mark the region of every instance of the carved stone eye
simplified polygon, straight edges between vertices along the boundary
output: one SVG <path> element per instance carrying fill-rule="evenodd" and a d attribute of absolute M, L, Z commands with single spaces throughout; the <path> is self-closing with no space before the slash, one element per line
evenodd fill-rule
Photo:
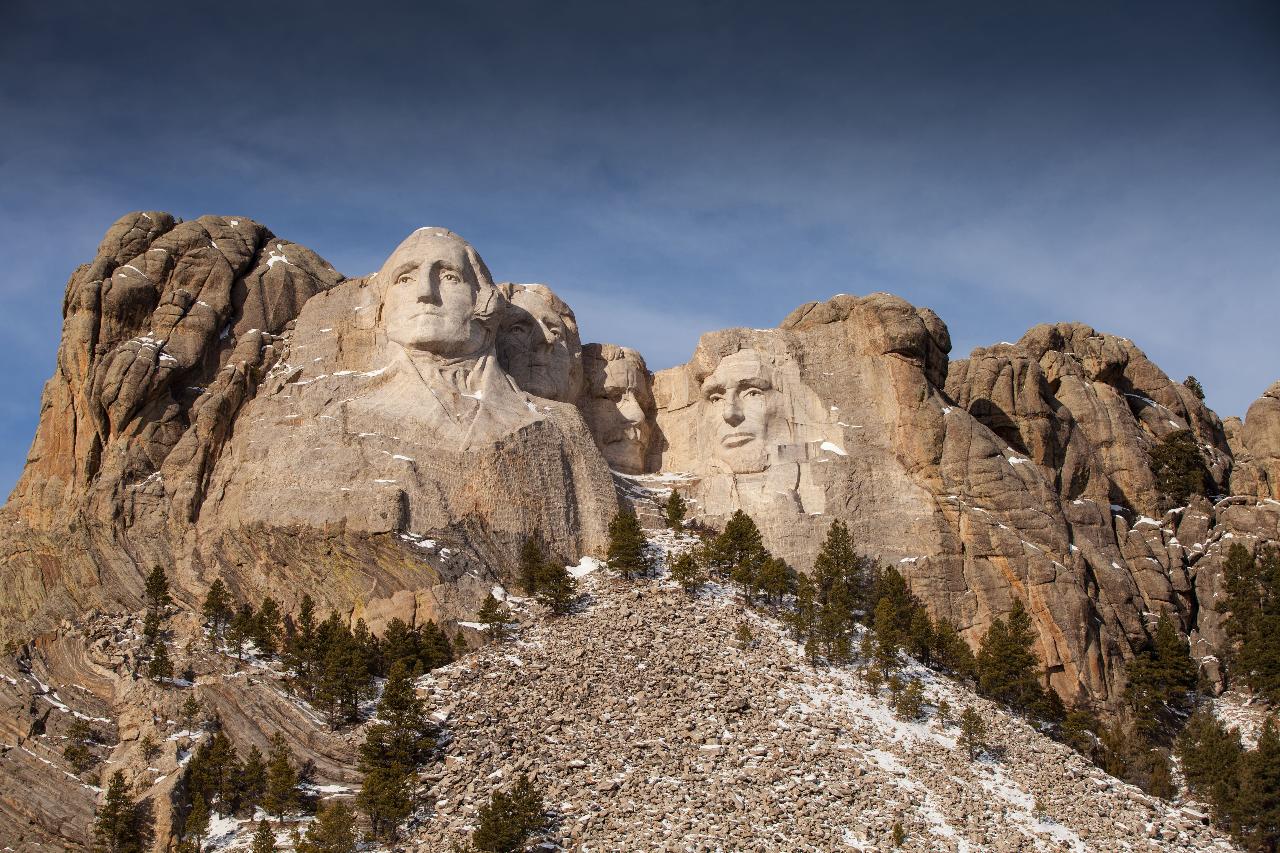
<path fill-rule="evenodd" d="M 458 273 L 450 270 L 441 271 L 440 277 L 441 281 L 451 281 L 455 283 L 461 282 L 461 278 Z"/>
<path fill-rule="evenodd" d="M 397 279 L 397 283 L 401 284 L 405 284 L 410 283 L 413 279 L 412 273 L 404 273 Z"/>

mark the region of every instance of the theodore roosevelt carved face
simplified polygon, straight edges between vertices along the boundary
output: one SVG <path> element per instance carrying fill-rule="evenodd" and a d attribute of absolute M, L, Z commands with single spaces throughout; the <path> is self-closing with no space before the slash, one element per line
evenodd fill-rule
<path fill-rule="evenodd" d="M 770 463 L 771 429 L 777 418 L 778 392 L 774 386 L 769 366 L 756 350 L 746 349 L 725 357 L 702 383 L 701 391 L 708 404 L 713 451 L 718 461 L 734 473 L 751 473 L 763 471 Z"/>
<path fill-rule="evenodd" d="M 641 355 L 634 350 L 613 345 L 589 344 L 583 349 L 584 387 L 579 406 L 599 448 L 612 469 L 632 475 L 646 472 L 647 454 L 654 430 L 653 420 L 655 412 L 650 376 Z"/>
<path fill-rule="evenodd" d="M 494 334 L 491 319 L 500 299 L 479 256 L 472 247 L 456 235 L 443 229 L 425 228 L 415 232 L 394 251 L 377 275 L 384 288 L 382 316 L 387 338 L 411 352 L 428 353 L 450 361 L 476 357 L 492 346 Z"/>

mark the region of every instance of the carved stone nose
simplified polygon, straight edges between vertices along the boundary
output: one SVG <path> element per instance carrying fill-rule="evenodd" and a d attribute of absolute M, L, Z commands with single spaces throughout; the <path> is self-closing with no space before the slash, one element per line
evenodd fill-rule
<path fill-rule="evenodd" d="M 732 426 L 736 426 L 744 420 L 744 416 L 738 399 L 736 395 L 732 395 L 725 398 L 722 414 L 723 419 Z"/>

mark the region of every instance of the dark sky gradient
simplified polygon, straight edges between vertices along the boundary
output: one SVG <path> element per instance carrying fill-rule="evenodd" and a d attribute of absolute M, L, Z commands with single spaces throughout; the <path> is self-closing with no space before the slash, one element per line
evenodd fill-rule
<path fill-rule="evenodd" d="M 886 290 L 935 309 L 950 326 L 958 358 L 975 346 L 1017 338 L 1034 323 L 1076 320 L 1131 338 L 1175 378 L 1196 374 L 1221 415 L 1240 414 L 1280 373 L 1280 4 L 1273 2 L 921 2 L 617 4 L 564 2 L 348 3 L 342 13 L 312 10 L 310 3 L 160 4 L 5 1 L 0 47 L 0 485 L 6 493 L 20 470 L 38 415 L 38 389 L 53 370 L 64 282 L 118 215 L 136 209 L 244 215 L 313 248 L 350 276 L 368 273 L 409 230 L 423 224 L 447 225 L 475 243 L 498 279 L 547 282 L 576 308 L 585 338 L 636 346 L 656 369 L 687 360 L 700 332 L 734 325 L 771 326 L 807 299 Z"/>

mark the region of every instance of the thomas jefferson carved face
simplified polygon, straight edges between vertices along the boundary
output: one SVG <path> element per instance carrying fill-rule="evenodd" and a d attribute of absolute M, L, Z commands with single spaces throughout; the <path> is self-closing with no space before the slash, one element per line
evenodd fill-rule
<path fill-rule="evenodd" d="M 481 260 L 472 247 L 456 235 L 442 229 L 418 229 L 395 250 L 378 273 L 379 283 L 385 287 L 382 314 L 388 339 L 412 351 L 427 352 L 449 360 L 478 356 L 492 344 L 493 333 L 486 321 L 499 297 Z"/>
<path fill-rule="evenodd" d="M 541 285 L 504 285 L 510 305 L 504 313 L 498 340 L 499 358 L 504 368 L 522 390 L 539 397 L 564 402 L 574 402 L 582 382 L 581 347 L 575 318 L 571 310 L 547 288 Z"/>
<path fill-rule="evenodd" d="M 588 345 L 584 353 L 585 390 L 579 405 L 601 451 L 611 468 L 624 473 L 645 473 L 646 456 L 653 430 L 652 420 L 654 407 L 648 372 L 640 355 L 633 350 L 612 346 Z"/>
<path fill-rule="evenodd" d="M 770 369 L 757 351 L 748 349 L 723 358 L 713 373 L 702 382 L 702 392 L 711 412 L 709 422 L 712 426 L 713 450 L 718 460 L 734 473 L 752 473 L 764 470 L 769 464 L 770 429 L 777 416 L 778 393 L 774 388 Z"/>

